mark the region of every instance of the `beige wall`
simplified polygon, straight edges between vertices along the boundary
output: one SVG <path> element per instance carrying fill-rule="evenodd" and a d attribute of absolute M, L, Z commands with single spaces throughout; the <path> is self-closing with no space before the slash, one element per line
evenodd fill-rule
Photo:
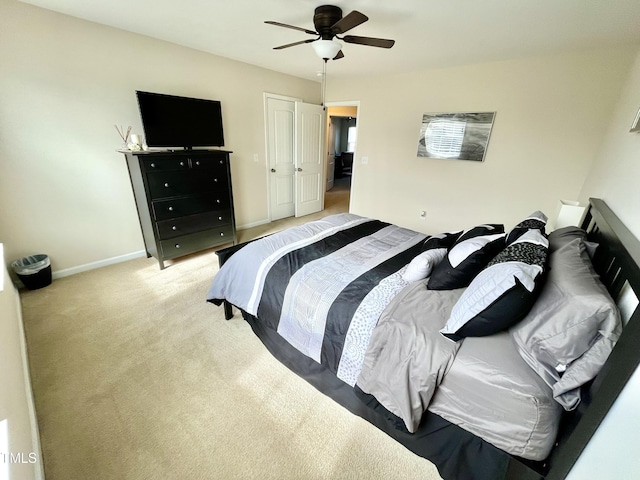
<path fill-rule="evenodd" d="M 264 92 L 300 97 L 311 103 L 320 103 L 319 84 L 59 14 L 10 0 L 0 0 L 0 164 L 0 241 L 5 242 L 7 261 L 34 253 L 48 253 L 54 272 L 138 252 L 144 249 L 124 158 L 115 151 L 122 143 L 113 125 L 132 125 L 134 133 L 142 133 L 135 95 L 136 89 L 222 100 L 226 147 L 231 150 L 233 185 L 238 226 L 268 219 L 263 100 Z M 259 162 L 253 162 L 253 154 L 258 154 Z"/>
<path fill-rule="evenodd" d="M 636 237 L 640 239 L 640 133 L 629 133 L 629 129 L 640 107 L 640 52 L 638 52 L 632 71 L 628 77 L 595 164 L 584 185 L 580 198 L 585 202 L 591 197 L 603 198 Z M 640 458 L 638 454 L 638 430 L 640 426 L 640 416 L 637 412 L 640 401 L 640 368 L 636 370 L 571 472 L 568 480 L 580 480 L 586 478 L 608 478 L 615 479 L 629 477 L 632 471 L 640 471 Z"/>
<path fill-rule="evenodd" d="M 471 226 L 480 222 L 499 222 L 511 226 L 536 209 L 542 209 L 552 220 L 557 215 L 560 199 L 576 199 L 602 142 L 621 88 L 633 61 L 636 48 L 566 54 L 388 76 L 369 79 L 332 79 L 328 102 L 359 101 L 357 158 L 354 164 L 352 212 L 383 219 L 429 233 L 433 233 Z M 419 131 L 423 114 L 429 112 L 459 112 L 496 111 L 496 115 L 485 161 L 480 162 L 418 158 L 416 154 Z M 428 219 L 420 221 L 419 212 L 426 209 Z M 369 158 L 368 164 L 359 163 L 363 155 Z"/>
<path fill-rule="evenodd" d="M 15 480 L 32 480 L 42 478 L 42 465 L 29 377 L 26 371 L 24 341 L 19 296 L 9 277 L 5 264 L 0 265 L 4 288 L 0 288 L 0 445 L 8 441 L 9 452 L 0 451 L 3 454 L 11 453 L 17 461 L 11 462 L 0 456 L 0 478 Z M 0 245 L 0 262 L 3 257 L 1 243 Z M 8 438 L 3 438 L 6 432 Z"/>
<path fill-rule="evenodd" d="M 591 197 L 603 198 L 620 217 L 636 237 L 640 238 L 640 133 L 630 133 L 629 130 L 640 107 L 640 52 L 637 53 L 633 67 L 624 87 L 611 122 L 608 126 L 603 145 L 587 178 L 579 198 L 585 203 Z"/>

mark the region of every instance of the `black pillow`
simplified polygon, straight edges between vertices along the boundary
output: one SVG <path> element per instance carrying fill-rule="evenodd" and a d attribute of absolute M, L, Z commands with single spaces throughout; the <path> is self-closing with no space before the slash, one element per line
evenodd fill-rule
<path fill-rule="evenodd" d="M 444 233 L 432 236 L 425 240 L 422 246 L 421 250 L 422 252 L 433 249 L 446 248 L 447 250 L 451 248 L 459 237 L 460 237 L 463 231 L 461 230 L 456 232 Z"/>
<path fill-rule="evenodd" d="M 453 307 L 451 315 L 445 326 L 440 332 L 447 337 L 455 341 L 470 336 L 486 336 L 505 330 L 522 320 L 532 308 L 542 284 L 546 268 L 549 242 L 539 229 L 531 229 L 497 255 L 482 272 L 477 275 Z"/>
<path fill-rule="evenodd" d="M 456 241 L 445 257 L 432 272 L 427 288 L 433 290 L 448 290 L 466 287 L 473 279 L 505 246 L 505 239 L 504 226 L 499 224 L 488 224 L 475 227 L 462 234 Z"/>

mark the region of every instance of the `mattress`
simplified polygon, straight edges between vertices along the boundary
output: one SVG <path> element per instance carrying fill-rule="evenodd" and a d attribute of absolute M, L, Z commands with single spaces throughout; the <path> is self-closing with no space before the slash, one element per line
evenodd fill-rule
<path fill-rule="evenodd" d="M 507 331 L 487 337 L 466 338 L 458 351 L 455 359 L 431 400 L 428 410 L 480 437 L 497 447 L 511 454 L 533 460 L 541 460 L 547 457 L 555 441 L 562 408 L 553 398 L 552 391 L 540 377 L 525 363 L 516 350 Z"/>

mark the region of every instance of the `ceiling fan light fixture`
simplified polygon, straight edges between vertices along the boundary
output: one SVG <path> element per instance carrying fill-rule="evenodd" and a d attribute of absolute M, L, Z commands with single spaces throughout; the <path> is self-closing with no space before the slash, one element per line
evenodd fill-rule
<path fill-rule="evenodd" d="M 339 42 L 332 40 L 317 40 L 312 43 L 313 48 L 316 53 L 321 59 L 328 60 L 334 58 L 342 48 L 342 46 Z"/>

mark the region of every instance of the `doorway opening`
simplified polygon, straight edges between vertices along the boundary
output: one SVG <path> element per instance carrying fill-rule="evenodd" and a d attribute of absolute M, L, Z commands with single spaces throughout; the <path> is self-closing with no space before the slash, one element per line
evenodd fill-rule
<path fill-rule="evenodd" d="M 349 211 L 350 205 L 351 190 L 354 172 L 354 160 L 357 146 L 358 118 L 359 102 L 347 102 L 335 103 L 327 102 L 327 170 L 327 182 L 325 198 L 325 209 L 334 209 L 338 210 L 346 208 L 342 211 Z"/>

